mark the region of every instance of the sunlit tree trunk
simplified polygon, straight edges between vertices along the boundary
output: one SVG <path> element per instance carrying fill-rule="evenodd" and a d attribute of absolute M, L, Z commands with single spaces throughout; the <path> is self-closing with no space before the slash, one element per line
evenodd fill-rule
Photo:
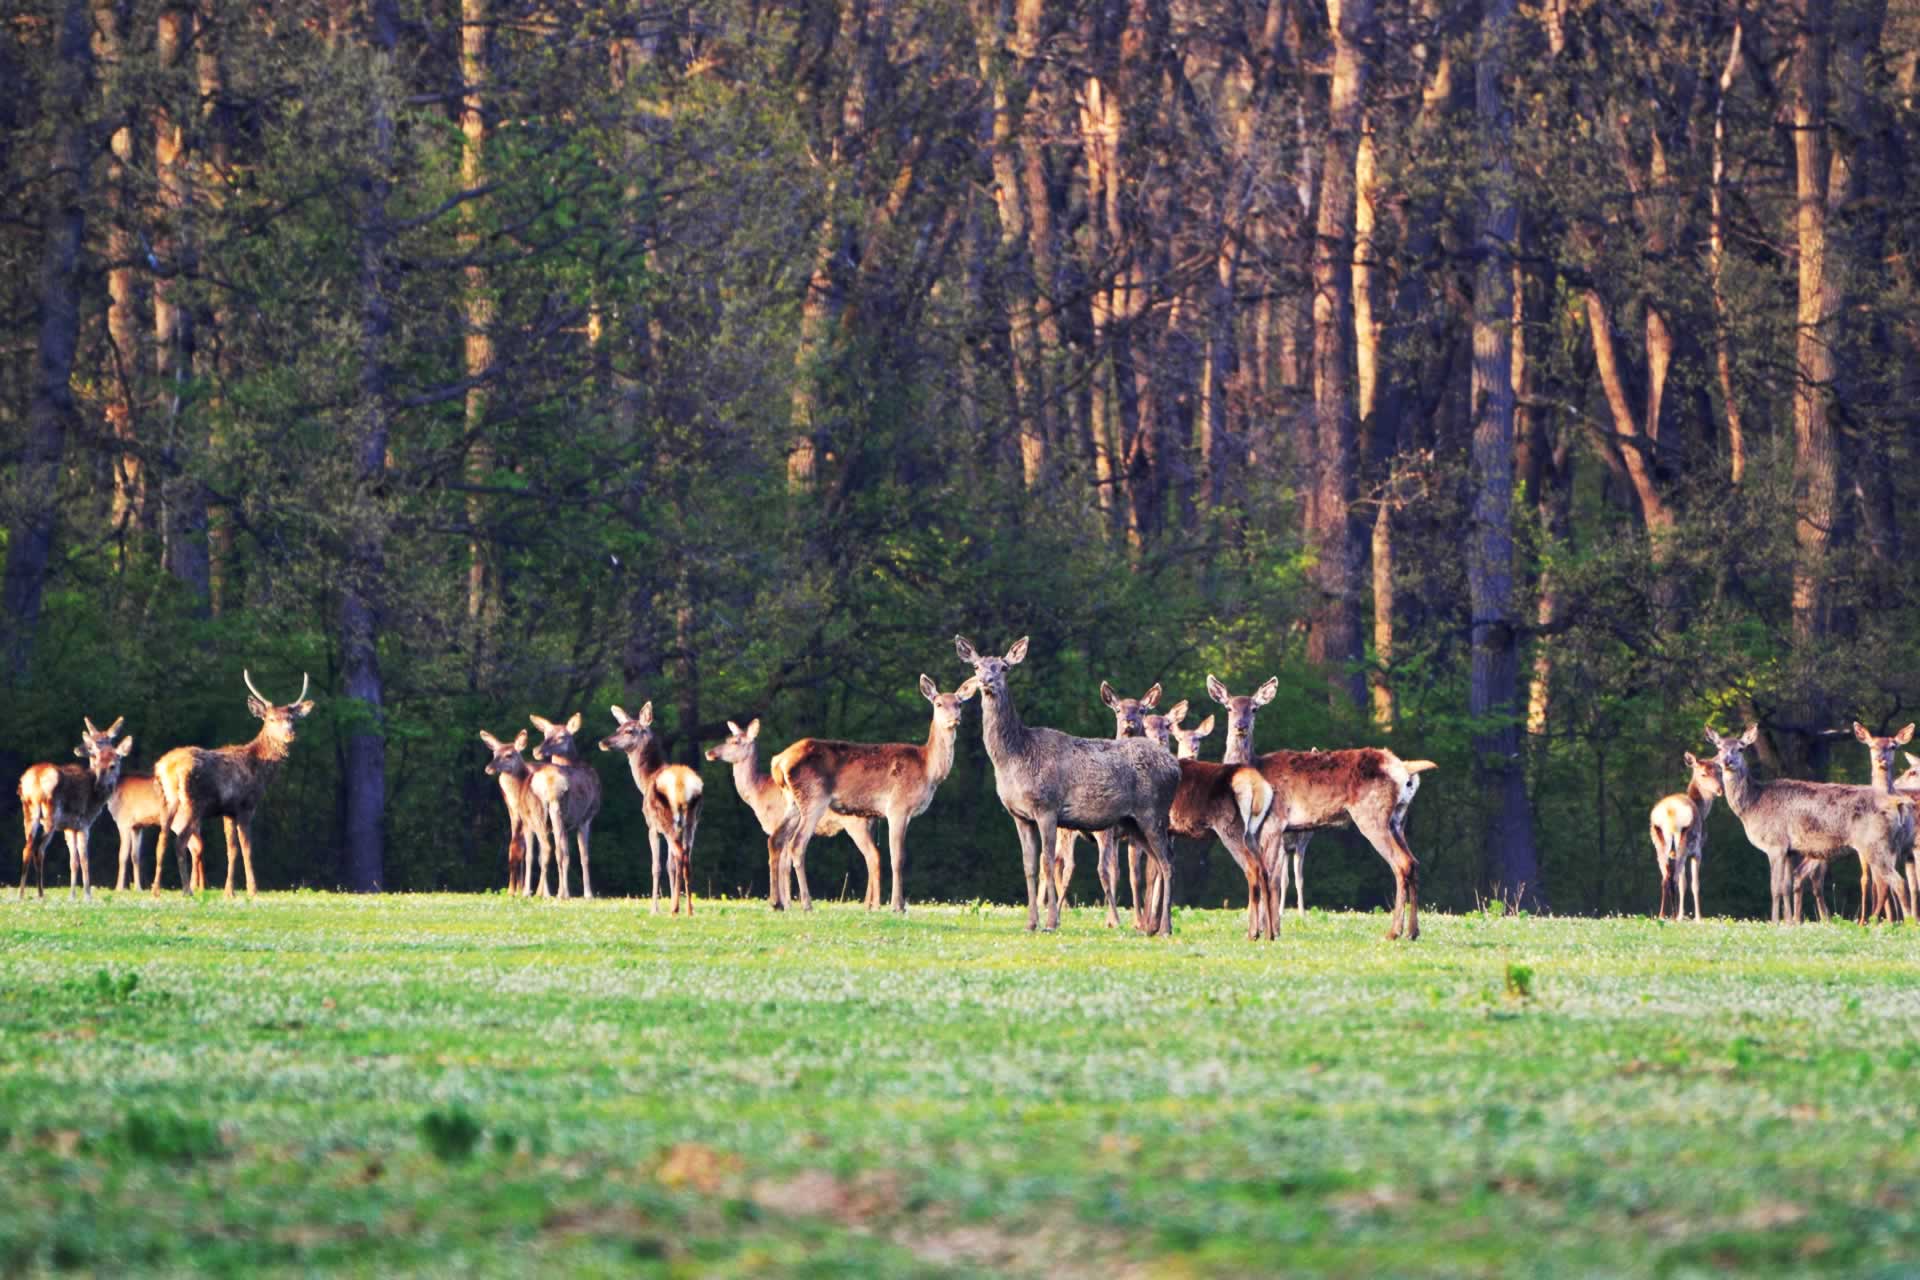
<path fill-rule="evenodd" d="M 162 536 L 166 566 L 201 609 L 206 606 L 211 587 L 206 538 L 206 494 L 198 476 L 203 451 L 188 435 L 200 416 L 189 403 L 196 342 L 193 311 L 187 299 L 189 274 L 198 266 L 192 219 L 193 160 L 188 151 L 188 124 L 195 114 L 181 105 L 191 98 L 198 79 L 188 77 L 186 57 L 194 37 L 196 9 L 192 4 L 170 3 L 160 10 L 156 39 L 161 89 L 154 117 L 154 161 L 157 179 L 154 247 L 163 268 L 154 283 L 154 340 L 160 400 L 159 428 L 168 473 L 161 481 Z"/>
<path fill-rule="evenodd" d="M 93 22 L 95 63 L 101 70 L 104 98 L 115 115 L 105 186 L 108 221 L 106 230 L 109 366 L 102 372 L 106 390 L 104 413 L 109 434 L 132 445 L 137 441 L 136 406 L 146 360 L 139 310 L 138 243 L 132 227 L 135 214 L 129 194 L 135 162 L 135 131 L 124 107 L 115 103 L 122 93 L 118 83 L 127 54 L 124 10 L 119 0 L 103 0 L 96 4 Z M 113 459 L 113 525 L 123 539 L 144 519 L 146 476 L 144 460 L 131 449 Z"/>
<path fill-rule="evenodd" d="M 1792 577 L 1792 632 L 1803 653 L 1819 642 L 1826 630 L 1826 560 L 1837 510 L 1840 469 L 1829 404 L 1837 368 L 1838 317 L 1827 268 L 1829 155 L 1827 135 L 1828 69 L 1832 10 L 1830 0 L 1797 0 L 1793 7 L 1796 31 L 1789 90 L 1795 157 L 1797 288 L 1795 358 L 1793 491 L 1796 556 Z"/>
<path fill-rule="evenodd" d="M 481 220 L 485 202 L 472 198 L 461 206 L 462 246 L 468 260 L 464 269 L 465 367 L 469 383 L 464 400 L 468 479 L 477 486 L 487 483 L 495 466 L 487 418 L 491 387 L 488 380 L 494 361 L 495 306 L 483 249 Z M 461 179 L 465 191 L 477 191 L 487 182 L 488 94 L 491 69 L 493 18 L 491 0 L 461 0 L 461 69 L 463 88 L 459 117 L 463 137 Z M 498 574 L 482 527 L 487 507 L 481 494 L 470 493 L 466 502 L 467 520 L 473 535 L 469 545 L 467 613 L 474 626 L 475 669 L 483 667 L 482 656 L 488 649 L 489 619 L 498 610 Z"/>

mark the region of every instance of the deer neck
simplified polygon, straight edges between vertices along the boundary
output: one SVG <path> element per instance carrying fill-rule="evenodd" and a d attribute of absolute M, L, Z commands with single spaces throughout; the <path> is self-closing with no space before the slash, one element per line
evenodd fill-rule
<path fill-rule="evenodd" d="M 1715 797 L 1702 791 L 1697 782 L 1690 781 L 1687 788 L 1687 795 L 1689 800 L 1696 812 L 1703 820 L 1710 811 Z"/>
<path fill-rule="evenodd" d="M 290 752 L 290 744 L 285 740 L 269 734 L 264 727 L 253 740 L 242 747 L 242 752 L 253 764 L 256 772 L 269 774 L 279 768 Z"/>
<path fill-rule="evenodd" d="M 1870 758 L 1871 774 L 1871 786 L 1876 790 L 1889 793 L 1895 793 L 1891 772 L 1881 761 L 1878 756 L 1874 755 Z"/>
<path fill-rule="evenodd" d="M 1738 774 L 1723 769 L 1723 794 L 1731 811 L 1737 816 L 1742 815 L 1756 797 L 1759 790 L 1746 774 Z"/>
<path fill-rule="evenodd" d="M 750 746 L 743 757 L 732 762 L 732 772 L 736 788 L 741 797 L 750 804 L 768 788 L 774 785 L 770 776 L 761 770 L 756 743 Z"/>
<path fill-rule="evenodd" d="M 935 786 L 944 781 L 950 772 L 954 759 L 955 741 L 958 725 L 942 728 L 936 716 L 930 725 L 929 733 L 923 749 L 927 781 L 931 785 Z"/>
<path fill-rule="evenodd" d="M 638 788 L 644 793 L 653 778 L 665 765 L 666 761 L 657 741 L 651 738 L 627 752 L 632 775 Z"/>
<path fill-rule="evenodd" d="M 1251 726 L 1244 736 L 1236 729 L 1230 729 L 1226 741 L 1222 758 L 1222 764 L 1250 764 L 1252 760 L 1252 747 Z"/>
<path fill-rule="evenodd" d="M 997 761 L 1019 755 L 1026 746 L 1026 729 L 1009 694 L 998 697 L 989 696 L 983 692 L 983 737 L 991 759 Z"/>

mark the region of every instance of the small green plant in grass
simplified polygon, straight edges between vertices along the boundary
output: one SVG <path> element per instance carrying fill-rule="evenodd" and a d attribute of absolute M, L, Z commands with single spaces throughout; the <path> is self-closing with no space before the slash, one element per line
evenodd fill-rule
<path fill-rule="evenodd" d="M 140 982 L 139 974 L 135 971 L 129 971 L 117 977 L 103 967 L 94 974 L 94 991 L 98 999 L 106 1003 L 125 1003 L 131 999 Z"/>
<path fill-rule="evenodd" d="M 177 1164 L 189 1164 L 221 1154 L 221 1146 L 217 1131 L 206 1119 L 182 1117 L 171 1112 L 140 1110 L 128 1116 L 116 1134 L 117 1144 L 135 1158 Z"/>
<path fill-rule="evenodd" d="M 446 1163 L 464 1162 L 471 1157 L 482 1136 L 482 1128 L 472 1115 L 460 1104 L 456 1103 L 447 1108 L 428 1111 L 422 1118 L 419 1126 L 422 1139 L 437 1158 Z"/>
<path fill-rule="evenodd" d="M 1523 1001 L 1532 999 L 1534 972 L 1530 965 L 1514 962 L 1506 965 L 1504 987 L 1507 999 Z"/>

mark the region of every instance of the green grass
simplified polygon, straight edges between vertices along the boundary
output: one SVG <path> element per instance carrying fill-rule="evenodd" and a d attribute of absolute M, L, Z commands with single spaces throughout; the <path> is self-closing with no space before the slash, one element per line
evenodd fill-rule
<path fill-rule="evenodd" d="M 1273 945 L 1246 944 L 1237 912 L 1182 912 L 1173 943 L 1110 933 L 1080 909 L 1051 937 L 1025 934 L 1023 909 L 920 906 L 904 921 L 840 905 L 777 917 L 757 903 L 703 902 L 694 921 L 655 917 L 633 901 L 534 903 L 497 897 L 348 897 L 303 893 L 239 903 L 136 897 L 0 904 L 0 1273 L 46 1270 L 741 1274 L 1381 1274 L 1503 1275 L 1910 1274 L 1919 1261 L 1920 930 L 1425 916 L 1419 944 L 1386 944 L 1384 915 L 1314 914 Z"/>

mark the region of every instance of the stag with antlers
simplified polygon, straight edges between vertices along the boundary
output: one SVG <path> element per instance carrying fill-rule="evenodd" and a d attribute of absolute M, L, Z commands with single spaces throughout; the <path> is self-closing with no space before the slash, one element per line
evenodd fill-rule
<path fill-rule="evenodd" d="M 25 838 L 18 896 L 24 900 L 29 873 L 35 875 L 38 896 L 44 897 L 46 847 L 57 833 L 65 833 L 70 862 L 70 899 L 83 886 L 86 899 L 92 900 L 88 843 L 89 831 L 115 789 L 123 759 L 131 753 L 133 742 L 131 735 L 115 743 L 113 737 L 125 720 L 121 716 L 102 732 L 85 718 L 86 736 L 73 753 L 87 762 L 83 765 L 35 764 L 23 772 L 18 787 Z"/>
<path fill-rule="evenodd" d="M 155 773 L 165 808 L 156 849 L 152 894 L 160 896 L 169 837 L 185 837 L 180 856 L 183 891 L 190 895 L 204 883 L 202 821 L 217 816 L 223 820 L 228 857 L 225 897 L 233 897 L 236 862 L 243 859 L 249 899 L 257 893 L 250 828 L 267 786 L 283 764 L 297 736 L 299 722 L 312 712 L 314 703 L 306 698 L 309 682 L 304 672 L 301 694 L 291 703 L 274 705 L 252 684 L 250 673 L 243 669 L 243 679 L 249 691 L 248 710 L 261 721 L 261 728 L 251 742 L 217 748 L 181 747 L 168 752 L 156 762 Z"/>

